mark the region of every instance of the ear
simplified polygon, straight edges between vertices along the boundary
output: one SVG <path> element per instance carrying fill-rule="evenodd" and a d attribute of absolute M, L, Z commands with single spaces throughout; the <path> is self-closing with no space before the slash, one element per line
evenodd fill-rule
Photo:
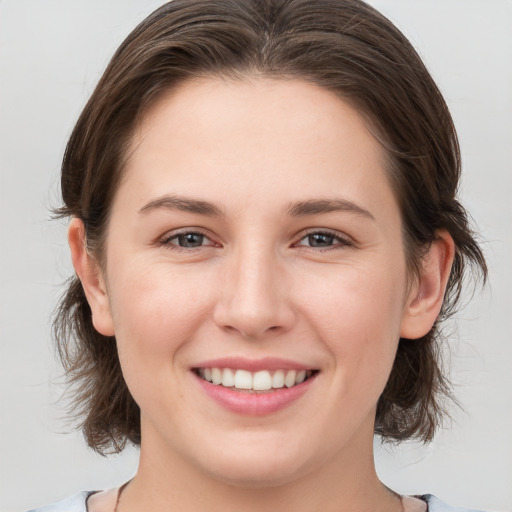
<path fill-rule="evenodd" d="M 444 230 L 436 233 L 436 238 L 423 258 L 420 272 L 408 295 L 402 319 L 400 334 L 401 338 L 417 339 L 425 335 L 429 332 L 437 318 L 442 306 L 445 292 L 453 261 L 455 250 L 455 244 L 450 234 Z"/>
<path fill-rule="evenodd" d="M 83 222 L 77 218 L 73 218 L 70 223 L 68 230 L 68 241 L 71 252 L 72 261 L 75 271 L 81 282 L 88 302 L 92 312 L 92 321 L 95 328 L 99 333 L 105 336 L 114 336 L 114 326 L 111 313 L 110 305 L 104 278 L 98 263 L 88 250 L 86 245 L 85 228 Z"/>

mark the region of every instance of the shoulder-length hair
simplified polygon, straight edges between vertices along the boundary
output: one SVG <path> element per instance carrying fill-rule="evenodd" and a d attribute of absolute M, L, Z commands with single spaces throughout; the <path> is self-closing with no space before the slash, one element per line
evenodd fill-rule
<path fill-rule="evenodd" d="M 131 137 L 146 110 L 165 92 L 188 79 L 201 76 L 300 78 L 327 89 L 352 105 L 365 119 L 371 131 L 385 149 L 389 176 L 400 208 L 404 227 L 404 245 L 410 272 L 418 272 L 423 252 L 436 238 L 437 230 L 446 229 L 455 240 L 456 252 L 441 314 L 429 333 L 417 341 L 401 339 L 390 378 L 378 402 L 375 432 L 387 440 L 431 439 L 444 414 L 446 398 L 451 396 L 449 383 L 441 362 L 441 338 L 439 321 L 455 310 L 460 298 L 464 274 L 469 266 L 486 276 L 485 260 L 468 224 L 467 214 L 456 198 L 460 169 L 460 153 L 454 125 L 442 95 L 411 44 L 390 21 L 361 0 L 173 0 L 155 11 L 133 30 L 115 53 L 81 115 L 71 135 L 63 158 L 61 183 L 64 206 L 56 213 L 83 219 L 88 247 L 102 265 L 103 245 L 113 199 L 120 180 Z M 92 326 L 91 311 L 78 278 L 71 278 L 53 323 L 59 353 L 74 391 L 74 409 L 89 445 L 100 453 L 122 450 L 127 441 L 140 444 L 140 411 L 125 384 L 117 354 L 115 337 L 103 337 Z"/>

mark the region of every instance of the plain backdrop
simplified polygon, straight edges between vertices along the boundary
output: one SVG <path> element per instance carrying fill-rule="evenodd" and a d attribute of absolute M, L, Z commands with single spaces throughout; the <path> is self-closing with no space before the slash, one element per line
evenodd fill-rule
<path fill-rule="evenodd" d="M 50 317 L 65 280 L 72 272 L 65 240 L 66 222 L 50 220 L 49 207 L 59 205 L 59 167 L 66 140 L 78 115 L 110 57 L 131 29 L 162 2 L 155 0 L 0 0 L 0 392 L 0 510 L 6 512 L 22 511 L 85 489 L 100 489 L 116 485 L 131 477 L 136 469 L 137 452 L 133 449 L 118 457 L 103 458 L 86 449 L 82 437 L 66 422 L 61 369 L 56 362 L 50 336 Z M 399 448 L 376 448 L 380 478 L 401 493 L 431 492 L 453 504 L 498 511 L 512 511 L 512 302 L 512 0 L 372 0 L 373 4 L 398 24 L 420 52 L 448 101 L 459 132 L 465 173 L 460 193 L 481 233 L 490 267 L 490 286 L 483 292 L 478 291 L 470 305 L 456 317 L 457 327 L 450 339 L 452 376 L 465 412 L 454 411 L 454 423 L 439 434 L 432 446 L 405 445 Z"/>

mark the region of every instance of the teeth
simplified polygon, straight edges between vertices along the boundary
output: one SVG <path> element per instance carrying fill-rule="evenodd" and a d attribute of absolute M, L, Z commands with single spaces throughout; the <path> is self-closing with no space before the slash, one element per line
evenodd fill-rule
<path fill-rule="evenodd" d="M 212 383 L 216 385 L 217 385 L 221 384 L 222 380 L 222 373 L 220 369 L 218 368 L 213 368 L 211 369 Z"/>
<path fill-rule="evenodd" d="M 259 371 L 254 374 L 253 379 L 252 388 L 255 390 L 268 390 L 272 388 L 272 377 L 268 371 Z"/>
<path fill-rule="evenodd" d="M 199 369 L 198 374 L 204 379 L 216 385 L 243 390 L 265 391 L 272 389 L 277 389 L 285 387 L 289 388 L 305 381 L 313 372 L 309 370 L 277 370 L 272 373 L 270 371 L 264 370 L 253 373 L 241 369 L 235 370 L 228 368 L 215 368 L 209 368 Z"/>
<path fill-rule="evenodd" d="M 234 386 L 238 389 L 250 390 L 253 386 L 253 379 L 251 373 L 245 370 L 237 370 L 235 373 L 234 382 Z"/>
<path fill-rule="evenodd" d="M 297 384 L 303 382 L 306 378 L 306 371 L 304 370 L 300 370 L 302 371 L 297 372 L 296 381 Z"/>
<path fill-rule="evenodd" d="M 234 373 L 231 369 L 227 368 L 223 370 L 222 375 L 222 386 L 227 387 L 233 387 L 235 384 L 235 377 Z"/>
<path fill-rule="evenodd" d="M 282 370 L 277 370 L 272 377 L 272 387 L 275 388 L 281 388 L 284 386 L 285 378 L 284 371 Z"/>
<path fill-rule="evenodd" d="M 296 372 L 295 370 L 291 370 L 286 374 L 284 382 L 285 386 L 289 388 L 293 386 L 295 384 L 296 378 Z"/>

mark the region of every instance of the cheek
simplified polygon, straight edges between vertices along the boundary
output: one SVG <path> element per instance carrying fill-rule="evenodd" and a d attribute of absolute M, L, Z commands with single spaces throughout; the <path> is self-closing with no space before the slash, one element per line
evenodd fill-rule
<path fill-rule="evenodd" d="M 395 271 L 386 266 L 339 269 L 331 275 L 330 279 L 322 279 L 323 287 L 315 289 L 315 293 L 311 293 L 313 283 L 305 283 L 304 294 L 309 309 L 305 314 L 331 353 L 333 363 L 340 369 L 344 376 L 344 385 L 351 383 L 361 385 L 362 381 L 373 382 L 378 388 L 384 385 L 392 366 L 398 344 L 403 306 L 403 292 L 405 284 L 404 272 Z"/>
<path fill-rule="evenodd" d="M 183 345 L 193 338 L 205 315 L 208 300 L 205 294 L 198 293 L 185 278 L 164 271 L 164 267 L 156 264 L 147 269 L 147 265 L 140 268 L 134 265 L 124 271 L 120 268 L 113 272 L 114 278 L 111 283 L 111 303 L 120 360 L 127 378 L 133 373 L 155 372 L 160 368 L 171 368 Z"/>
<path fill-rule="evenodd" d="M 204 312 L 205 306 L 190 289 L 180 280 L 161 272 L 154 266 L 151 271 L 138 272 L 132 267 L 129 273 L 119 273 L 115 293 L 112 297 L 112 306 L 119 357 L 124 379 L 131 394 L 140 407 L 143 414 L 155 417 L 159 414 L 165 414 L 166 421 L 171 422 L 170 408 L 176 413 L 181 403 L 176 394 L 180 387 L 178 367 L 188 342 L 195 337 Z"/>
<path fill-rule="evenodd" d="M 377 265 L 373 266 L 361 265 L 348 268 L 337 268 L 324 275 L 305 275 L 300 279 L 302 302 L 309 310 L 312 321 L 316 318 L 321 319 L 321 324 L 332 329 L 333 333 L 358 332 L 362 334 L 371 332 L 392 333 L 398 332 L 403 309 L 404 301 L 405 275 L 403 271 L 395 272 L 392 268 Z"/>

